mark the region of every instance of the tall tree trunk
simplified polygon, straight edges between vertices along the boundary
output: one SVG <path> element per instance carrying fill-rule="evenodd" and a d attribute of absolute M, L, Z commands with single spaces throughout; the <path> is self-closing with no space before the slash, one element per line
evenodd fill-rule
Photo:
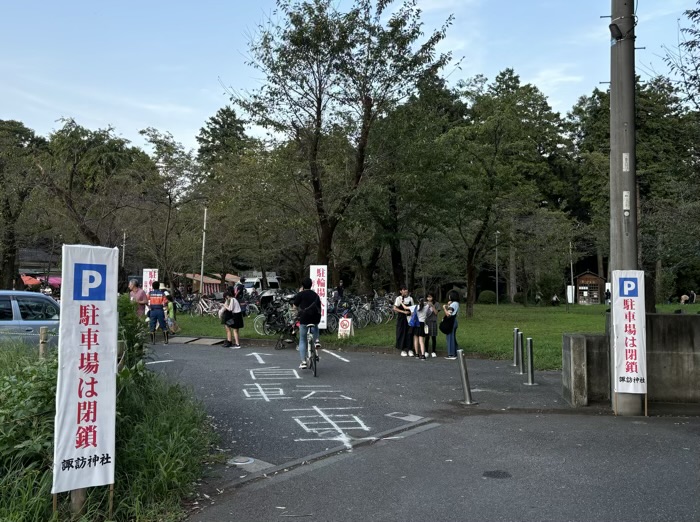
<path fill-rule="evenodd" d="M 393 281 L 394 288 L 397 290 L 405 283 L 405 274 L 400 244 L 398 239 L 391 239 L 389 244 L 392 267 Z"/>
<path fill-rule="evenodd" d="M 417 266 L 420 254 L 422 243 L 422 239 L 419 239 L 414 249 L 414 256 L 412 260 L 409 272 L 408 286 L 411 290 L 415 288 L 415 274 L 417 270 Z"/>
<path fill-rule="evenodd" d="M 522 257 L 520 261 L 521 267 L 521 271 L 523 275 L 522 280 L 522 284 L 523 288 L 522 293 L 522 297 L 523 305 L 526 306 L 528 305 L 528 300 L 530 289 L 530 282 L 525 265 L 525 261 Z"/>
<path fill-rule="evenodd" d="M 327 222 L 321 222 L 321 231 L 319 241 L 318 253 L 317 260 L 318 264 L 325 265 L 329 265 L 331 257 L 333 236 L 335 227 L 331 223 Z"/>
<path fill-rule="evenodd" d="M 508 296 L 510 304 L 515 302 L 515 295 L 517 292 L 517 276 L 516 255 L 516 251 L 512 241 L 509 247 L 509 261 L 508 268 L 509 272 L 508 277 Z"/>
<path fill-rule="evenodd" d="M 356 269 L 356 276 L 353 282 L 355 293 L 362 294 L 362 293 L 369 294 L 374 288 L 374 273 L 378 264 L 379 259 L 381 255 L 381 248 L 375 245 L 370 254 L 369 259 L 365 262 L 359 255 L 354 258 L 354 262 Z"/>
<path fill-rule="evenodd" d="M 597 273 L 599 277 L 606 278 L 607 280 L 604 270 L 604 259 L 603 254 L 599 247 L 597 247 Z"/>
<path fill-rule="evenodd" d="M 476 288 L 477 267 L 476 266 L 476 247 L 469 247 L 467 255 L 467 286 L 466 311 L 466 317 L 473 317 Z"/>
<path fill-rule="evenodd" d="M 655 274 L 655 290 L 656 301 L 660 303 L 665 303 L 668 296 L 664 295 L 663 286 L 663 267 L 661 259 L 657 259 L 655 267 L 656 276 Z"/>
<path fill-rule="evenodd" d="M 3 216 L 5 219 L 5 225 L 2 236 L 3 245 L 2 254 L 2 263 L 0 269 L 2 276 L 0 284 L 2 289 L 13 289 L 13 282 L 20 280 L 16 265 L 18 249 L 17 248 L 15 228 L 15 223 L 8 223 L 8 218 L 3 211 Z"/>

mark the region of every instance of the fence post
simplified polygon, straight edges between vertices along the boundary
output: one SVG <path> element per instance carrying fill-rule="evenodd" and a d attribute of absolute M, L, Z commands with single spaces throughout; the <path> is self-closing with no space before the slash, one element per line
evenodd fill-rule
<path fill-rule="evenodd" d="M 458 356 L 460 370 L 460 374 L 462 382 L 465 399 L 461 404 L 470 405 L 474 405 L 479 404 L 472 400 L 470 387 L 469 383 L 466 363 L 466 359 L 464 355 L 464 351 L 460 348 L 457 352 Z"/>
<path fill-rule="evenodd" d="M 519 328 L 515 327 L 517 328 L 514 328 L 513 341 L 513 365 L 511 366 L 515 367 L 519 366 L 518 357 L 519 353 L 518 346 L 518 336 Z"/>
<path fill-rule="evenodd" d="M 523 336 L 524 336 L 523 332 L 518 331 L 518 341 L 519 363 L 519 374 L 524 375 L 525 373 L 524 349 Z"/>
<path fill-rule="evenodd" d="M 46 347 L 48 340 L 48 327 L 40 327 L 39 344 L 39 357 L 43 359 L 46 355 Z"/>
<path fill-rule="evenodd" d="M 534 370 L 533 347 L 533 338 L 527 338 L 527 345 L 528 367 L 528 382 L 524 385 L 534 386 L 538 384 L 534 382 Z"/>

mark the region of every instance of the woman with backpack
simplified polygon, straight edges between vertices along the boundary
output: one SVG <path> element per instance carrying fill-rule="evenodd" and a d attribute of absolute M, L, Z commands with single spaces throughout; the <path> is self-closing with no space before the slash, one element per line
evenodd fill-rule
<path fill-rule="evenodd" d="M 426 320 L 429 308 L 424 299 L 421 297 L 418 304 L 411 307 L 412 314 L 409 320 L 409 324 L 413 338 L 413 346 L 416 357 L 422 360 L 426 360 L 425 349 L 425 338 L 427 334 L 426 324 Z"/>

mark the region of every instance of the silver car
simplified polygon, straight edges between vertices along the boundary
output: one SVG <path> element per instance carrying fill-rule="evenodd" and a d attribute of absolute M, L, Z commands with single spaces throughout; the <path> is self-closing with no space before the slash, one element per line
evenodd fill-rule
<path fill-rule="evenodd" d="M 33 292 L 6 290 L 0 290 L 0 340 L 18 341 L 39 346 L 40 327 L 48 327 L 49 335 L 49 344 L 57 347 L 59 323 L 60 306 L 53 298 L 39 293 Z"/>

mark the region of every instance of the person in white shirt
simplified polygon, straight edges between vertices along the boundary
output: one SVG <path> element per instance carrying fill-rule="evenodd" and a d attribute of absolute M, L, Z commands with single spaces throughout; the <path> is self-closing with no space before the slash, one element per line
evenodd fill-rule
<path fill-rule="evenodd" d="M 428 334 L 426 323 L 427 315 L 429 311 L 429 307 L 424 298 L 420 297 L 418 304 L 411 307 L 411 313 L 416 315 L 416 319 L 418 323 L 411 326 L 411 332 L 413 339 L 413 347 L 416 357 L 422 360 L 426 360 L 425 349 L 425 339 Z"/>
<path fill-rule="evenodd" d="M 398 295 L 394 303 L 393 310 L 397 314 L 396 321 L 396 349 L 401 351 L 401 357 L 414 356 L 410 331 L 408 323 L 411 313 L 410 307 L 414 305 L 413 299 L 409 295 L 408 289 L 406 285 L 402 285 Z"/>
<path fill-rule="evenodd" d="M 239 329 L 244 327 L 242 311 L 239 302 L 234 296 L 234 292 L 233 288 L 229 288 L 226 292 L 225 296 L 224 311 L 222 318 L 222 322 L 225 326 L 227 339 L 222 346 L 233 349 L 240 349 Z M 232 335 L 234 342 L 232 344 Z"/>

